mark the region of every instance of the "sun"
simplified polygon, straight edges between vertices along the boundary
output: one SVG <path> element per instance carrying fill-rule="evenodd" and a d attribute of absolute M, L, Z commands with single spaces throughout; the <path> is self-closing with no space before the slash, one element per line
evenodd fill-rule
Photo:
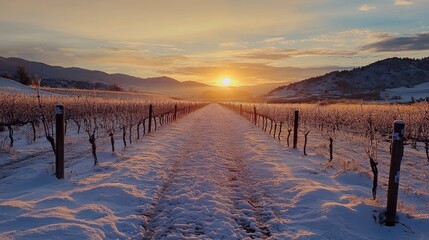
<path fill-rule="evenodd" d="M 230 86 L 231 84 L 231 79 L 227 77 L 226 77 L 222 79 L 222 85 L 225 86 Z"/>

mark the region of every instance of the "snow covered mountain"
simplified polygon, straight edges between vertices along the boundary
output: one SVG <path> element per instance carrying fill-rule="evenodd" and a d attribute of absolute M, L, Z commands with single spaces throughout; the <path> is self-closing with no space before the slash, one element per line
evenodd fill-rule
<path fill-rule="evenodd" d="M 390 89 L 405 88 L 410 88 L 423 83 L 429 82 L 429 57 L 421 59 L 397 58 L 391 58 L 379 61 L 366 66 L 343 71 L 336 71 L 328 73 L 322 76 L 315 77 L 277 88 L 268 93 L 265 97 L 270 101 L 276 102 L 289 101 L 311 101 L 327 99 L 353 99 L 376 100 L 392 99 L 401 100 L 401 94 L 386 94 L 386 92 L 391 93 Z M 419 94 L 418 98 L 425 97 L 429 97 L 429 90 L 424 94 Z M 402 100 L 406 101 L 411 100 L 408 93 L 407 98 Z"/>

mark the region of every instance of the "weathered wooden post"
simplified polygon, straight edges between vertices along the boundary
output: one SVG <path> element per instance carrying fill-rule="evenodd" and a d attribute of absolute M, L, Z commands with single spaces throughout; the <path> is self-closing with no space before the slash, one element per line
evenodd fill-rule
<path fill-rule="evenodd" d="M 175 104 L 174 111 L 173 120 L 176 121 L 177 117 L 177 104 Z"/>
<path fill-rule="evenodd" d="M 240 115 L 244 115 L 242 113 L 242 104 L 240 104 Z"/>
<path fill-rule="evenodd" d="M 389 176 L 389 182 L 387 196 L 386 224 L 386 226 L 395 226 L 396 220 L 396 213 L 398 192 L 400 173 L 400 166 L 403 155 L 403 143 L 404 129 L 405 123 L 401 120 L 395 120 L 393 127 L 392 143 L 391 156 L 391 160 Z"/>
<path fill-rule="evenodd" d="M 64 178 L 64 142 L 65 128 L 64 124 L 65 120 L 64 111 L 64 106 L 61 104 L 57 104 L 55 108 L 56 118 L 56 176 L 59 180 Z"/>
<path fill-rule="evenodd" d="M 256 126 L 257 124 L 257 117 L 256 106 L 254 106 L 254 122 Z"/>
<path fill-rule="evenodd" d="M 297 110 L 295 110 L 294 115 L 294 128 L 293 132 L 294 130 L 293 143 L 293 148 L 296 149 L 297 147 L 298 135 L 298 131 L 299 115 L 299 111 Z"/>
<path fill-rule="evenodd" d="M 148 126 L 148 133 L 152 132 L 151 131 L 152 119 L 152 104 L 150 104 L 149 107 L 149 114 L 148 121 L 149 119 Z"/>

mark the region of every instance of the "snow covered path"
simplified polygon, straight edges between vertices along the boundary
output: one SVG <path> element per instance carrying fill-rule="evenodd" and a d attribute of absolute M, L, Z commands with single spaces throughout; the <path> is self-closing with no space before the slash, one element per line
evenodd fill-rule
<path fill-rule="evenodd" d="M 59 181 L 52 176 L 52 165 L 38 161 L 32 165 L 19 169 L 0 180 L 0 239 L 207 239 L 421 239 L 427 239 L 428 234 L 429 216 L 424 215 L 411 219 L 398 212 L 400 223 L 392 229 L 376 223 L 381 207 L 371 200 L 371 180 L 368 176 L 355 173 L 334 176 L 315 170 L 325 158 L 302 157 L 300 151 L 288 149 L 238 115 L 217 104 L 211 104 L 147 136 L 127 149 L 114 155 L 110 154 L 108 142 L 99 148 L 100 166 L 94 168 L 89 154 L 69 161 L 65 180 Z M 75 152 L 89 152 L 84 146 Z"/>
<path fill-rule="evenodd" d="M 169 167 L 166 178 L 156 197 L 157 201 L 149 212 L 145 214 L 147 223 L 144 225 L 146 229 L 145 238 L 158 238 L 168 236 L 177 236 L 196 237 L 203 235 L 214 238 L 221 237 L 227 238 L 233 236 L 241 239 L 247 236 L 260 237 L 272 235 L 266 222 L 275 215 L 269 206 L 268 197 L 263 187 L 266 183 L 258 182 L 265 179 L 259 178 L 255 168 L 265 167 L 265 173 L 274 166 L 266 164 L 257 163 L 262 160 L 261 155 L 267 150 L 255 149 L 253 139 L 248 139 L 248 132 L 251 125 L 242 123 L 243 119 L 239 119 L 228 110 L 218 105 L 213 105 L 200 111 L 184 129 L 184 138 L 181 143 L 176 149 L 176 157 Z"/>

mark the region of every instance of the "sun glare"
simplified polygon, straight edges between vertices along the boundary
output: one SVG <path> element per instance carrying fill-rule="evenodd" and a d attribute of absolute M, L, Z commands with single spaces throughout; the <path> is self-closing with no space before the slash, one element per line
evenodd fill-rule
<path fill-rule="evenodd" d="M 224 79 L 223 77 L 222 84 L 224 86 L 230 86 L 231 84 L 231 79 L 226 77 Z"/>

